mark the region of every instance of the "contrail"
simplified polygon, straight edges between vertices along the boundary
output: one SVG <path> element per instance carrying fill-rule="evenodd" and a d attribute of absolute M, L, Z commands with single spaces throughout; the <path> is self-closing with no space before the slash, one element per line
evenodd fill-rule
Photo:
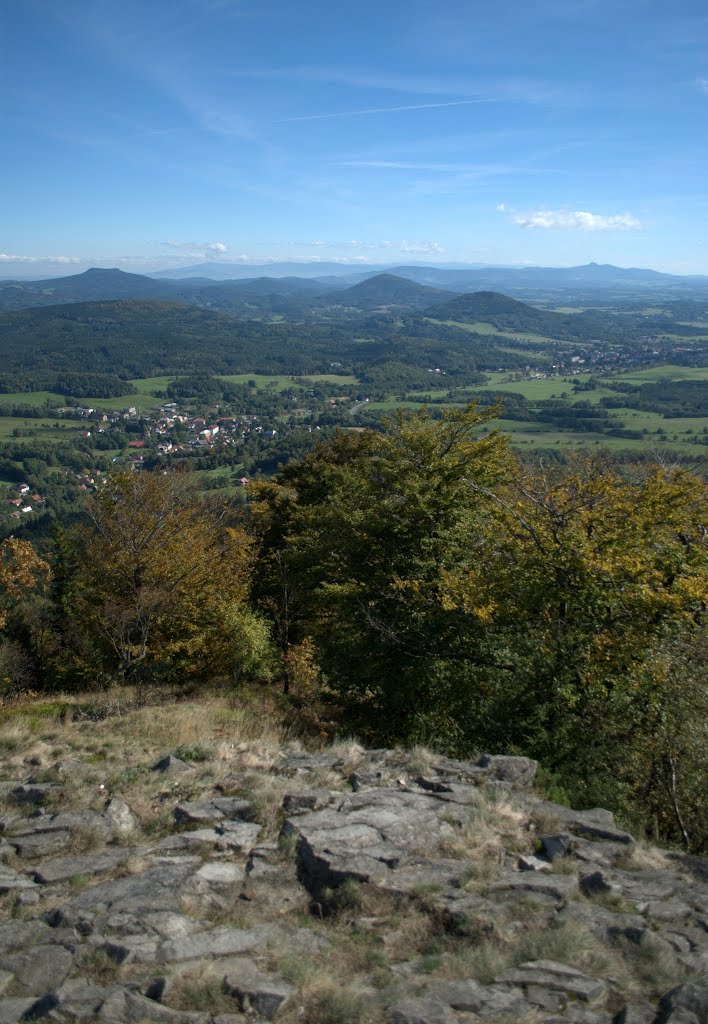
<path fill-rule="evenodd" d="M 286 123 L 321 119 L 342 118 L 375 114 L 418 110 L 497 102 L 495 99 L 469 99 L 465 100 L 399 106 L 380 108 L 370 108 L 352 111 L 315 114 L 285 118 L 277 120 L 273 123 Z"/>

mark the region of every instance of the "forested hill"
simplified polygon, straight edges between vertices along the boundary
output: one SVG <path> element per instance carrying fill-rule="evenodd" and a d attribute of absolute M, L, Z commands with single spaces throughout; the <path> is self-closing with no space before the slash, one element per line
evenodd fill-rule
<path fill-rule="evenodd" d="M 86 372 L 112 372 L 126 378 L 167 373 L 181 373 L 199 368 L 242 373 L 269 366 L 278 373 L 286 363 L 291 372 L 313 368 L 317 363 L 301 353 L 305 348 L 304 339 L 291 329 L 279 329 L 277 325 L 238 321 L 229 316 L 175 303 L 147 300 L 94 302 L 27 310 L 0 315 L 0 370 L 80 369 Z"/>
<path fill-rule="evenodd" d="M 154 300 L 91 302 L 33 309 L 0 314 L 0 372 L 5 390 L 26 390 L 32 375 L 58 372 L 110 373 L 126 379 L 167 374 L 183 374 L 197 369 L 223 373 L 277 373 L 300 374 L 331 371 L 333 362 L 344 372 L 363 372 L 393 361 L 419 369 L 444 364 L 449 377 L 466 379 L 480 369 L 495 368 L 502 360 L 507 366 L 523 365 L 527 357 L 499 347 L 498 341 L 463 329 L 433 324 L 419 317 L 402 318 L 382 317 L 338 323 L 277 323 L 243 319 L 190 306 Z"/>
<path fill-rule="evenodd" d="M 488 323 L 502 331 L 530 332 L 561 340 L 587 340 L 597 337 L 626 333 L 628 325 L 626 321 L 620 322 L 617 317 L 594 311 L 575 314 L 565 314 L 538 308 L 493 291 L 483 291 L 458 296 L 447 302 L 435 305 L 427 310 L 427 316 L 433 319 L 474 324 L 480 322 Z"/>
<path fill-rule="evenodd" d="M 383 305 L 401 305 L 410 308 L 424 309 L 434 303 L 441 302 L 454 297 L 454 292 L 422 285 L 392 274 L 379 274 L 342 291 L 335 292 L 331 297 L 331 302 L 336 304 L 371 310 Z"/>

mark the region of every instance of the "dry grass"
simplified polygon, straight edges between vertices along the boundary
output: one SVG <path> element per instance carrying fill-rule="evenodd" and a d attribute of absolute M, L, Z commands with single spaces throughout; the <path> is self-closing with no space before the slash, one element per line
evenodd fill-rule
<path fill-rule="evenodd" d="M 648 843 L 638 842 L 616 857 L 614 861 L 614 866 L 619 869 L 631 871 L 647 871 L 664 870 L 676 872 L 679 868 L 677 862 L 671 860 L 664 851 Z"/>
<path fill-rule="evenodd" d="M 300 988 L 297 995 L 279 1016 L 280 1024 L 301 1024 L 305 1021 L 309 1024 L 381 1024 L 384 1019 L 383 1007 L 368 999 L 351 985 L 343 985 L 322 973 L 311 977 Z"/>
<path fill-rule="evenodd" d="M 528 830 L 528 813 L 505 794 L 480 789 L 477 793 L 479 802 L 471 810 L 469 820 L 461 826 L 455 826 L 455 835 L 443 840 L 440 845 L 440 853 L 444 856 L 466 860 L 475 866 L 472 877 L 480 877 L 485 880 L 491 877 L 482 870 L 482 864 L 502 864 L 507 854 L 518 854 L 532 851 L 532 839 Z"/>
<path fill-rule="evenodd" d="M 218 967 L 215 963 L 201 969 L 185 972 L 170 982 L 164 998 L 165 1004 L 175 1010 L 208 1012 L 210 1014 L 232 1014 L 237 1012 L 238 1008 L 234 999 L 224 990 L 222 978 L 217 974 Z"/>

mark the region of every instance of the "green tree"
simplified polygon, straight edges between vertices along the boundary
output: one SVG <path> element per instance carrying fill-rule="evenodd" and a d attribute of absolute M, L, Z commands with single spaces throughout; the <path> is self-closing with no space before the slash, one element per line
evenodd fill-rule
<path fill-rule="evenodd" d="M 270 508 L 277 506 L 276 525 L 266 532 L 264 556 L 269 565 L 292 582 L 289 593 L 297 595 L 297 606 L 288 608 L 290 639 L 298 642 L 310 636 L 316 641 L 319 659 L 330 684 L 344 700 L 364 706 L 369 724 L 375 721 L 379 737 L 390 739 L 435 733 L 450 735 L 457 728 L 456 708 L 462 697 L 461 677 L 467 665 L 486 660 L 480 636 L 470 634 L 465 613 L 444 601 L 443 574 L 467 558 L 474 547 L 479 522 L 493 507 L 488 497 L 468 486 L 471 479 L 486 491 L 509 477 L 513 463 L 506 439 L 495 432 L 477 438 L 475 430 L 494 416 L 494 409 L 479 413 L 473 406 L 464 411 L 448 411 L 436 422 L 425 412 L 396 415 L 385 433 L 342 433 L 284 470 L 279 480 L 286 497 L 271 497 Z M 282 603 L 282 590 L 271 575 L 270 601 Z"/>

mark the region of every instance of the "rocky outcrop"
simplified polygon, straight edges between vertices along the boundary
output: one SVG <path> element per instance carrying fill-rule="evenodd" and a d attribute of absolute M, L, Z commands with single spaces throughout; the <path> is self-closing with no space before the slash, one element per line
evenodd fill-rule
<path fill-rule="evenodd" d="M 0 897 L 6 920 L 0 923 L 0 1024 L 28 1020 L 226 1024 L 260 1020 L 452 1024 L 477 1021 L 564 1024 L 703 1024 L 708 1020 L 708 893 L 705 861 L 659 851 L 643 852 L 605 809 L 575 811 L 538 799 L 533 790 L 536 765 L 526 758 L 485 756 L 473 763 L 432 756 L 424 763 L 399 751 L 360 752 L 355 759 L 333 753 L 283 752 L 268 769 L 278 806 L 260 807 L 246 773 L 196 784 L 196 770 L 168 753 L 153 769 L 153 778 L 190 778 L 188 798 L 173 797 L 171 828 L 152 837 L 139 829 L 133 810 L 117 793 L 93 806 L 66 807 L 59 784 L 12 778 L 1 784 L 5 802 L 0 849 Z"/>

